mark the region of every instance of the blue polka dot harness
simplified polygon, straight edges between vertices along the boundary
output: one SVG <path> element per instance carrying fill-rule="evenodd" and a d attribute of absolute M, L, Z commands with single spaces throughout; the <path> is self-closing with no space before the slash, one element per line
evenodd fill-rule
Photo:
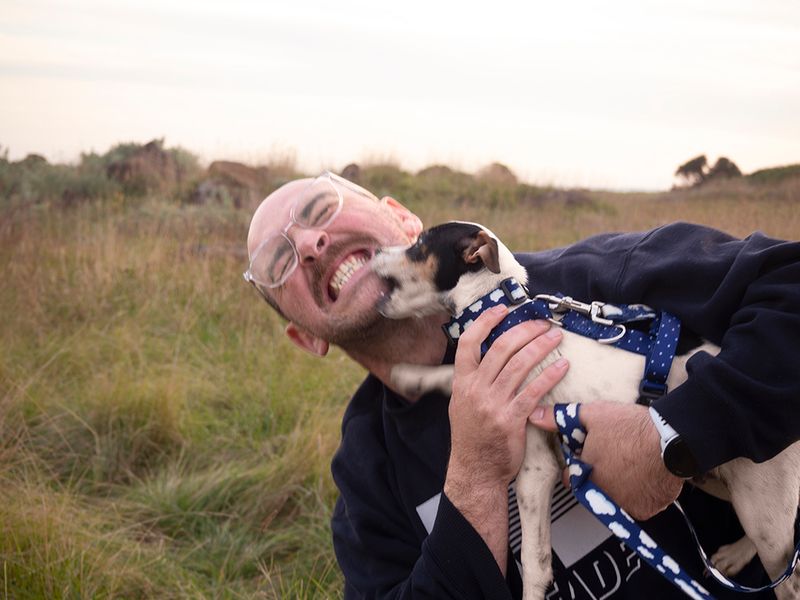
<path fill-rule="evenodd" d="M 588 304 L 577 301 L 568 296 L 541 294 L 529 299 L 526 289 L 513 277 L 501 282 L 498 288 L 475 301 L 442 328 L 450 342 L 454 344 L 480 313 L 496 305 L 517 306 L 490 334 L 483 343 L 481 350 L 483 355 L 501 334 L 523 321 L 538 319 L 547 319 L 570 331 L 596 340 L 601 343 L 644 355 L 646 359 L 645 370 L 639 388 L 640 402 L 649 405 L 652 400 L 666 394 L 668 390 L 666 382 L 675 353 L 680 332 L 680 323 L 678 319 L 666 312 L 658 313 L 644 304 L 616 305 L 599 302 Z M 649 325 L 646 332 L 632 328 L 631 324 Z"/>
<path fill-rule="evenodd" d="M 496 305 L 516 306 L 482 343 L 482 356 L 503 332 L 526 320 L 547 319 L 570 331 L 616 347 L 646 356 L 645 370 L 639 387 L 639 403 L 647 405 L 668 391 L 666 381 L 674 358 L 680 332 L 680 321 L 665 311 L 659 313 L 642 304 L 614 305 L 600 302 L 582 303 L 568 296 L 540 294 L 529 299 L 527 290 L 512 277 L 501 282 L 499 287 L 470 305 L 442 328 L 452 345 L 482 312 Z M 586 433 L 579 420 L 580 404 L 555 404 L 554 413 L 562 440 L 562 449 L 569 472 L 571 490 L 578 500 L 622 541 L 644 560 L 691 598 L 706 600 L 715 598 L 673 559 L 620 507 L 589 479 L 592 467 L 579 459 Z M 795 522 L 795 551 L 785 572 L 770 584 L 755 588 L 739 584 L 722 575 L 710 562 L 690 521 L 679 503 L 675 501 L 675 505 L 685 520 L 694 538 L 701 557 L 711 575 L 725 587 L 740 592 L 756 592 L 776 587 L 791 575 L 800 558 L 800 511 Z M 646 332 L 642 331 L 642 325 L 648 325 Z"/>

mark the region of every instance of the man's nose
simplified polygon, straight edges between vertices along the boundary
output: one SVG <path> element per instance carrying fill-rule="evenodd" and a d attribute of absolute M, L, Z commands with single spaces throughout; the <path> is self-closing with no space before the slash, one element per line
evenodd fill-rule
<path fill-rule="evenodd" d="M 299 227 L 294 229 L 293 234 L 293 240 L 298 252 L 301 263 L 306 264 L 312 263 L 320 257 L 327 247 L 330 241 L 328 233 L 321 229 L 304 229 Z"/>

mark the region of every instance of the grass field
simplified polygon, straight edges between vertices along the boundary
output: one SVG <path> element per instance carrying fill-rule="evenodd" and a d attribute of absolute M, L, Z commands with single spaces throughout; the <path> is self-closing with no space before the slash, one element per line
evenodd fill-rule
<path fill-rule="evenodd" d="M 60 208 L 48 202 L 7 206 L 0 211 L 0 315 L 0 599 L 123 598 L 322 598 L 340 596 L 342 583 L 332 552 L 328 522 L 336 494 L 327 466 L 339 440 L 339 420 L 351 392 L 365 373 L 338 351 L 322 361 L 303 355 L 284 340 L 281 322 L 240 278 L 247 262 L 242 253 L 250 212 L 231 208 L 185 206 L 155 196 L 133 201 L 117 196 Z M 364 183 L 378 193 L 393 193 L 431 224 L 453 218 L 484 222 L 516 250 L 537 250 L 608 230 L 640 230 L 679 219 L 709 224 L 740 236 L 757 229 L 781 238 L 800 239 L 800 178 L 765 184 L 736 180 L 689 190 L 651 194 L 545 190 L 418 177 L 379 168 L 366 173 Z"/>

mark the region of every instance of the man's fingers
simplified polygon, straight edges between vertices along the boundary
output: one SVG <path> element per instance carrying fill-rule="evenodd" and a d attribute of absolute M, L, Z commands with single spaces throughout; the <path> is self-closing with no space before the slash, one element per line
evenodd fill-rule
<path fill-rule="evenodd" d="M 456 352 L 454 363 L 455 368 L 459 370 L 464 367 L 476 367 L 481 361 L 480 350 L 481 344 L 495 326 L 499 324 L 508 312 L 508 308 L 501 304 L 484 311 L 464 333 L 459 339 L 458 348 Z"/>
<path fill-rule="evenodd" d="M 511 397 L 534 366 L 539 363 L 559 342 L 543 335 L 550 329 L 550 325 L 547 321 L 536 320 L 524 322 L 503 333 L 497 339 L 483 358 L 482 369 L 482 376 L 490 383 L 496 382 L 500 384 L 499 390 Z"/>
<path fill-rule="evenodd" d="M 508 355 L 509 347 L 501 345 L 505 341 L 499 338 L 495 344 L 501 346 L 491 357 L 488 352 L 484 358 L 484 362 L 490 361 L 492 374 L 496 371 L 494 387 L 500 394 L 511 398 L 530 375 L 532 369 L 543 361 L 557 346 L 563 337 L 559 328 L 553 327 L 546 321 L 534 321 L 528 327 L 528 331 L 524 337 L 516 338 L 508 338 L 514 353 Z M 515 345 L 523 343 L 518 349 Z"/>
<path fill-rule="evenodd" d="M 553 432 L 557 431 L 557 427 L 552 406 L 546 406 L 540 405 L 535 407 L 529 418 L 529 422 L 540 429 Z"/>
<path fill-rule="evenodd" d="M 554 432 L 558 431 L 558 427 L 555 421 L 554 411 L 552 406 L 537 406 L 530 415 L 529 419 L 530 423 L 539 428 L 549 431 Z M 582 403 L 578 415 L 580 424 L 586 429 L 590 429 L 588 423 L 592 421 L 593 410 L 601 406 L 605 403 L 590 403 L 588 404 Z"/>
<path fill-rule="evenodd" d="M 533 419 L 533 414 L 542 409 L 543 418 L 548 413 L 552 416 L 552 406 L 536 406 L 540 401 L 564 376 L 568 370 L 569 364 L 566 359 L 561 358 L 548 366 L 536 377 L 524 387 L 514 399 L 512 408 L 519 417 Z"/>

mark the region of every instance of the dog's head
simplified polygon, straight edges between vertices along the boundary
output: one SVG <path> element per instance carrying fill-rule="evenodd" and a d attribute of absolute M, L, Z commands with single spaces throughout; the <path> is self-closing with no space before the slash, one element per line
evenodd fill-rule
<path fill-rule="evenodd" d="M 449 222 L 424 231 L 412 246 L 382 249 L 373 259 L 371 268 L 388 281 L 390 290 L 381 302 L 380 311 L 385 317 L 398 319 L 413 316 L 422 316 L 444 311 L 455 314 L 481 296 L 497 287 L 500 281 L 513 276 L 524 284 L 527 280 L 525 269 L 515 260 L 511 252 L 486 228 L 478 224 L 462 222 Z"/>

